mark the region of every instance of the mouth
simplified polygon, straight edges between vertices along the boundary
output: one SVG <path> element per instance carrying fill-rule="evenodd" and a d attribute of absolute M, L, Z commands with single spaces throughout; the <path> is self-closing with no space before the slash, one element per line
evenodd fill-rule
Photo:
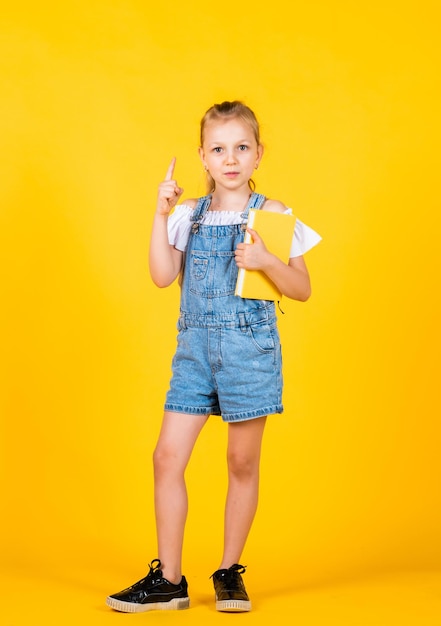
<path fill-rule="evenodd" d="M 239 174 L 239 172 L 233 171 L 229 171 L 224 173 L 224 176 L 228 178 L 234 178 L 238 176 Z"/>

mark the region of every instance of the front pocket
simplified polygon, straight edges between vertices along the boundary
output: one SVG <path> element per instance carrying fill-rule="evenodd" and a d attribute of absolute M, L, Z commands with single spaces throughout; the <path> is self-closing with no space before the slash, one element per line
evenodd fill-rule
<path fill-rule="evenodd" d="M 200 256 L 193 255 L 191 261 L 191 276 L 193 280 L 199 281 L 204 279 L 206 275 L 208 267 L 208 259 Z"/>
<path fill-rule="evenodd" d="M 190 292 L 197 295 L 207 297 L 217 297 L 230 295 L 234 295 L 235 288 L 237 277 L 237 266 L 235 262 L 235 258 L 234 251 L 207 252 L 199 251 L 192 251 L 189 264 L 190 278 Z"/>

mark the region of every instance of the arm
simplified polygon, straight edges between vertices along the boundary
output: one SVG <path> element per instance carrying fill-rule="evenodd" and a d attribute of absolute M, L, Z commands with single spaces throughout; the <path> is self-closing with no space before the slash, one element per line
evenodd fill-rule
<path fill-rule="evenodd" d="M 239 268 L 264 271 L 267 276 L 275 283 L 283 295 L 292 299 L 300 301 L 307 301 L 311 294 L 311 288 L 309 274 L 303 256 L 290 258 L 288 265 L 275 255 L 269 252 L 256 231 L 248 228 L 253 240 L 253 244 L 239 244 L 236 249 L 236 262 Z"/>
<path fill-rule="evenodd" d="M 149 264 L 150 274 L 154 283 L 159 287 L 167 287 L 176 279 L 182 267 L 183 253 L 169 244 L 167 226 L 168 217 L 171 210 L 177 203 L 183 191 L 173 179 L 173 175 L 176 159 L 173 159 L 168 169 L 165 179 L 159 186 L 156 211 L 154 218 L 151 236 L 149 255 Z"/>

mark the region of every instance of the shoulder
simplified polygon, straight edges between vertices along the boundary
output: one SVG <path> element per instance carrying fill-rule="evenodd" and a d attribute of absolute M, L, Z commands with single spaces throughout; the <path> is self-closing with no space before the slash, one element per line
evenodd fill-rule
<path fill-rule="evenodd" d="M 271 199 L 267 199 L 264 204 L 262 208 L 264 210 L 274 212 L 283 213 L 287 211 L 287 208 L 285 204 L 280 201 Z"/>
<path fill-rule="evenodd" d="M 194 209 L 195 208 L 198 201 L 198 199 L 192 198 L 190 199 L 186 199 L 179 203 L 180 205 L 188 207 L 192 209 Z"/>

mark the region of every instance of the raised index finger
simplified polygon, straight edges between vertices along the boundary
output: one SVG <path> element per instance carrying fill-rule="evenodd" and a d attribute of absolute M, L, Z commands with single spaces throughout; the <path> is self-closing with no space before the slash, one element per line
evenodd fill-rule
<path fill-rule="evenodd" d="M 173 157 L 173 158 L 168 168 L 165 178 L 166 181 L 168 181 L 172 180 L 175 166 L 176 161 L 176 157 Z"/>

